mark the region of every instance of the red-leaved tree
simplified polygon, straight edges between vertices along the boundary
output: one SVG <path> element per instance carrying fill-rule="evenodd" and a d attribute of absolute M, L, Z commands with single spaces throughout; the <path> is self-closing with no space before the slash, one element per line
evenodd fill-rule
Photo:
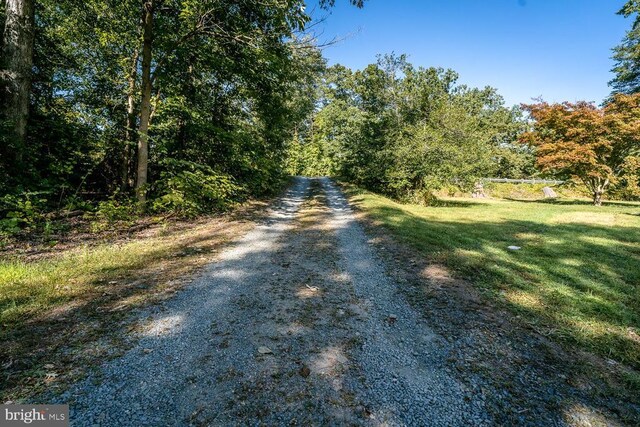
<path fill-rule="evenodd" d="M 637 164 L 636 159 L 640 152 L 640 94 L 630 95 L 619 95 L 615 96 L 604 108 L 599 108 L 591 103 L 584 102 L 555 104 L 543 102 L 523 106 L 530 114 L 533 120 L 532 129 L 521 136 L 521 142 L 529 144 L 536 148 L 537 165 L 545 172 L 561 177 L 578 179 L 587 187 L 593 197 L 594 205 L 601 205 L 602 197 L 610 186 L 617 183 L 624 174 L 632 174 L 637 171 L 629 170 L 631 165 Z"/>

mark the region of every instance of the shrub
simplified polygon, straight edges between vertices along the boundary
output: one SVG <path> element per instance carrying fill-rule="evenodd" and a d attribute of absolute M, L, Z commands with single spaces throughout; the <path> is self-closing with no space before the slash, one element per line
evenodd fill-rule
<path fill-rule="evenodd" d="M 95 213 L 95 216 L 97 220 L 111 224 L 121 221 L 130 221 L 135 218 L 137 207 L 128 201 L 119 201 L 114 198 L 99 203 Z"/>
<path fill-rule="evenodd" d="M 243 187 L 237 185 L 232 176 L 216 172 L 212 168 L 192 162 L 171 160 L 167 164 L 167 171 L 163 173 L 157 184 L 157 192 L 160 196 L 153 201 L 152 209 L 157 212 L 170 211 L 182 216 L 194 216 L 202 213 L 225 210 L 244 198 L 246 193 Z"/>
<path fill-rule="evenodd" d="M 44 222 L 45 218 L 44 214 L 47 200 L 44 195 L 49 193 L 41 192 L 32 192 L 28 193 L 23 193 L 16 195 L 6 195 L 0 198 L 0 234 L 14 234 L 26 229 L 32 229 Z"/>

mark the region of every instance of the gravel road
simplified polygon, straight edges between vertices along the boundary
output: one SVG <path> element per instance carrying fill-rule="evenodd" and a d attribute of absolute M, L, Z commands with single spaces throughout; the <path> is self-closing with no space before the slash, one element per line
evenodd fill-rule
<path fill-rule="evenodd" d="M 486 386 L 473 376 L 465 376 L 464 382 L 447 361 L 453 351 L 450 342 L 430 326 L 428 321 L 404 297 L 338 188 L 327 178 L 297 178 L 293 186 L 270 210 L 265 219 L 221 254 L 191 285 L 166 302 L 140 313 L 140 330 L 136 345 L 121 357 L 106 362 L 96 372 L 55 399 L 71 405 L 73 426 L 276 425 L 384 425 L 477 426 L 497 424 L 479 390 Z"/>

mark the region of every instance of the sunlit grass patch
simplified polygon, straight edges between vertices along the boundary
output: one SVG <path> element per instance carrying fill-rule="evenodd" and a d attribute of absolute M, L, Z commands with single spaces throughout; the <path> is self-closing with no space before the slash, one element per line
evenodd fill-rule
<path fill-rule="evenodd" d="M 439 207 L 404 205 L 374 194 L 352 190 L 350 199 L 372 218 L 421 252 L 429 259 L 443 264 L 458 276 L 472 282 L 490 298 L 512 309 L 524 319 L 550 335 L 636 369 L 640 369 L 640 341 L 635 334 L 640 327 L 640 215 L 640 204 L 627 203 L 594 207 L 581 202 L 561 201 L 557 203 L 492 200 L 459 200 L 451 206 Z M 508 246 L 519 246 L 520 250 L 509 250 Z"/>
<path fill-rule="evenodd" d="M 108 292 L 109 280 L 116 279 L 121 275 L 133 269 L 141 268 L 164 257 L 174 247 L 170 242 L 159 239 L 113 246 L 107 245 L 96 248 L 87 248 L 64 255 L 62 257 L 35 262 L 9 261 L 0 261 L 0 323 L 11 324 L 60 304 L 97 291 L 99 287 L 104 292 Z"/>
<path fill-rule="evenodd" d="M 607 212 L 604 213 L 600 212 L 584 211 L 572 211 L 555 215 L 552 220 L 555 223 L 578 223 L 603 225 L 612 226 L 616 224 L 617 215 Z"/>
<path fill-rule="evenodd" d="M 513 290 L 504 294 L 505 298 L 511 303 L 515 305 L 520 306 L 526 309 L 534 310 L 538 311 L 544 309 L 545 307 L 540 298 L 534 294 L 526 292 L 519 290 Z"/>
<path fill-rule="evenodd" d="M 21 399 L 53 385 L 47 378 L 45 366 L 55 366 L 57 375 L 54 382 L 60 384 L 92 365 L 118 352 L 115 342 L 123 338 L 128 327 L 122 324 L 134 310 L 169 297 L 189 281 L 195 271 L 212 260 L 206 255 L 219 250 L 224 243 L 251 227 L 251 222 L 204 219 L 200 223 L 190 224 L 188 228 L 180 227 L 159 228 L 133 240 L 122 240 L 77 247 L 33 259 L 16 256 L 11 259 L 0 259 L 0 357 L 4 369 L 5 381 L 0 382 L 0 396 L 5 400 Z"/>

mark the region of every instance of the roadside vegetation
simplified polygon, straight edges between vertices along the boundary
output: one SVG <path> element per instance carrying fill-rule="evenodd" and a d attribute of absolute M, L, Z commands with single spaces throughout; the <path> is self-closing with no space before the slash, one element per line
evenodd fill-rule
<path fill-rule="evenodd" d="M 511 309 L 536 331 L 633 369 L 628 379 L 640 388 L 640 254 L 640 203 L 610 203 L 601 208 L 591 206 L 588 199 L 574 199 L 519 201 L 462 199 L 443 199 L 440 207 L 428 207 L 411 204 L 400 204 L 388 198 L 351 187 L 351 201 L 377 223 L 383 225 L 401 240 L 411 245 L 429 260 L 446 266 L 458 276 L 480 288 L 489 299 Z M 510 251 L 509 246 L 521 247 Z"/>
<path fill-rule="evenodd" d="M 143 230 L 133 231 L 129 228 L 113 229 L 94 241 L 85 239 L 86 235 L 68 236 L 60 244 L 64 249 L 52 248 L 45 242 L 36 245 L 32 242 L 15 248 L 12 255 L 5 255 L 0 261 L 0 355 L 3 374 L 0 390 L 3 401 L 20 399 L 43 390 L 64 387 L 65 383 L 107 358 L 118 354 L 123 338 L 122 330 L 132 327 L 127 320 L 133 311 L 171 296 L 191 279 L 198 269 L 209 263 L 211 259 L 225 244 L 250 228 L 254 215 L 266 205 L 262 202 L 253 202 L 231 214 L 186 221 L 167 221 L 145 225 Z"/>
<path fill-rule="evenodd" d="M 589 193 L 582 187 L 571 182 L 560 183 L 538 183 L 534 184 L 530 183 L 492 182 L 487 181 L 483 183 L 483 191 L 485 196 L 494 199 L 519 200 L 540 200 L 544 193 L 543 189 L 547 187 L 552 189 L 557 197 L 565 199 L 583 199 L 585 202 L 590 197 Z M 459 188 L 452 187 L 439 190 L 433 193 L 437 198 L 433 201 L 442 200 L 445 204 L 447 198 L 458 197 L 464 198 L 469 197 L 470 193 Z"/>
<path fill-rule="evenodd" d="M 145 214 L 189 216 L 223 210 L 250 197 L 259 197 L 277 190 L 285 174 L 282 160 L 288 142 L 314 106 L 313 88 L 325 61 L 316 45 L 310 16 L 303 0 L 281 1 L 94 0 L 8 0 L 0 11 L 0 241 L 29 229 L 42 233 L 56 232 L 51 216 L 80 210 L 91 213 L 126 216 L 132 221 Z M 324 10 L 333 7 L 333 0 L 319 1 Z M 350 3 L 362 7 L 363 0 L 354 0 Z"/>
<path fill-rule="evenodd" d="M 404 55 L 385 55 L 362 70 L 352 70 L 340 65 L 333 66 L 324 73 L 318 96 L 322 107 L 311 115 L 312 126 L 296 135 L 290 147 L 288 167 L 291 173 L 306 175 L 333 175 L 365 188 L 403 201 L 429 205 L 437 202 L 438 194 L 471 193 L 483 178 L 552 178 L 566 181 L 569 188 L 589 194 L 596 206 L 605 198 L 636 200 L 640 198 L 640 94 L 614 94 L 603 109 L 586 102 L 549 104 L 542 101 L 536 104 L 507 107 L 495 88 L 473 88 L 458 83 L 458 74 L 451 69 L 415 67 Z"/>

